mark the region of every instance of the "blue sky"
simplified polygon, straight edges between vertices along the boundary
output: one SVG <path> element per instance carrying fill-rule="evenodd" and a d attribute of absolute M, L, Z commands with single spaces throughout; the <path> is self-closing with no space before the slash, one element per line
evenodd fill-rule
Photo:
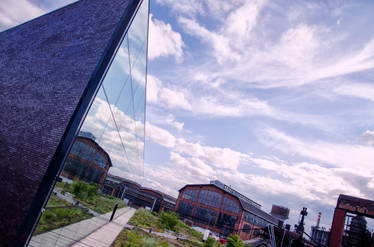
<path fill-rule="evenodd" d="M 144 173 L 146 177 L 133 177 L 145 185 L 176 195 L 178 189 L 187 183 L 206 183 L 215 178 L 237 189 L 262 205 L 265 211 L 269 211 L 273 203 L 291 208 L 291 226 L 297 222 L 299 212 L 303 206 L 308 207 L 307 227 L 316 223 L 318 211 L 322 212 L 321 224 L 329 228 L 337 197 L 341 193 L 365 198 L 374 199 L 374 40 L 373 21 L 374 1 L 260 1 L 238 0 L 227 1 L 169 0 L 151 0 L 147 92 L 147 114 Z M 72 1 L 18 1 L 4 0 L 0 6 L 0 28 L 5 29 L 67 4 Z"/>

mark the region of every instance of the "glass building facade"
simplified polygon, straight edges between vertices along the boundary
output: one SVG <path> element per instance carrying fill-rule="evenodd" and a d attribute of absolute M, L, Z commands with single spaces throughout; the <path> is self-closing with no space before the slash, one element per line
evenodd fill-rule
<path fill-rule="evenodd" d="M 72 147 L 60 176 L 63 181 L 57 182 L 37 226 L 29 246 L 52 246 L 68 246 L 72 245 L 107 223 L 115 204 L 119 205 L 116 216 L 126 211 L 126 206 L 120 199 L 109 196 L 102 193 L 103 174 L 98 168 L 95 173 L 89 172 L 89 166 L 82 164 L 87 161 L 100 168 L 107 167 L 110 160 L 109 174 L 125 178 L 128 174 L 143 175 L 144 171 L 144 154 L 146 85 L 148 34 L 149 0 L 143 0 L 129 28 L 123 38 L 111 64 L 107 70 L 101 85 L 83 122 L 80 129 L 80 135 L 98 144 L 104 152 L 99 152 L 86 142 L 76 142 Z M 79 175 L 73 178 L 65 175 L 76 171 Z"/>

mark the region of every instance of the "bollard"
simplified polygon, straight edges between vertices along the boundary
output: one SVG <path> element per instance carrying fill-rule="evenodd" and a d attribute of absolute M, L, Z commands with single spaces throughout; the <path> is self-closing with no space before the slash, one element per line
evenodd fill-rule
<path fill-rule="evenodd" d="M 115 204 L 112 214 L 109 221 L 112 221 L 118 206 L 118 204 Z"/>

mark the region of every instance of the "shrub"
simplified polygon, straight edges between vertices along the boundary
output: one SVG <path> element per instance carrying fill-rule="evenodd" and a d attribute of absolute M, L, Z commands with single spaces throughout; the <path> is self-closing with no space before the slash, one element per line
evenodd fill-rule
<path fill-rule="evenodd" d="M 204 247 L 215 247 L 217 242 L 214 238 L 210 237 L 208 237 L 204 244 Z"/>
<path fill-rule="evenodd" d="M 177 224 L 179 220 L 177 214 L 176 214 L 173 212 L 161 212 L 160 218 L 161 222 L 162 225 L 167 229 L 174 231 Z"/>
<path fill-rule="evenodd" d="M 227 245 L 225 246 L 230 247 L 244 247 L 244 243 L 241 240 L 238 235 L 230 235 L 227 239 Z"/>
<path fill-rule="evenodd" d="M 71 186 L 72 186 L 72 193 L 73 193 L 75 197 L 82 199 L 84 198 L 88 187 L 87 183 L 77 180 L 78 181 L 74 181 Z"/>
<path fill-rule="evenodd" d="M 90 198 L 91 198 L 95 195 L 97 194 L 99 187 L 99 185 L 94 183 L 89 184 L 86 188 L 87 192 L 87 196 Z"/>

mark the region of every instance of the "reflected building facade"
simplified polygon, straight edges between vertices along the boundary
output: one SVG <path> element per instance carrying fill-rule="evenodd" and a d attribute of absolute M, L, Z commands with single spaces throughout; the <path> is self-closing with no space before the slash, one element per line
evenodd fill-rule
<path fill-rule="evenodd" d="M 0 34 L 1 65 L 0 87 L 5 96 L 0 99 L 0 104 L 3 111 L 7 108 L 15 110 L 6 116 L 10 121 L 0 123 L 0 133 L 6 142 L 1 147 L 1 152 L 9 154 L 7 159 L 1 158 L 0 177 L 8 185 L 0 187 L 2 197 L 0 217 L 0 246 L 23 246 L 28 243 L 32 246 L 48 246 L 51 237 L 48 233 L 54 234 L 54 245 L 63 246 L 70 246 L 87 235 L 87 229 L 94 231 L 102 225 L 88 224 L 83 220 L 92 217 L 101 217 L 103 222 L 107 222 L 108 209 L 97 207 L 101 202 L 116 204 L 118 199 L 104 195 L 99 191 L 75 194 L 73 183 L 57 183 L 59 175 L 77 181 L 86 186 L 82 190 L 89 188 L 101 188 L 108 173 L 123 177 L 129 174 L 142 175 L 144 167 L 144 146 L 145 100 L 147 64 L 149 0 L 82 0 L 9 30 Z M 75 220 L 75 232 L 62 231 L 62 227 L 45 229 L 45 215 L 55 215 L 55 208 L 48 206 L 61 203 L 77 209 L 76 216 L 81 214 L 83 204 L 88 207 L 92 204 L 91 213 Z M 14 209 L 11 215 L 5 211 L 10 208 Z M 77 200 L 82 202 L 76 206 L 72 207 Z M 68 227 L 71 222 L 65 222 L 63 227 Z M 36 233 L 31 237 L 36 228 Z"/>
<path fill-rule="evenodd" d="M 128 202 L 128 205 L 135 207 L 140 207 L 147 208 L 151 210 L 156 212 L 167 211 L 175 211 L 176 198 L 162 192 L 149 188 L 143 187 L 139 184 L 131 180 L 116 176 L 108 175 L 105 180 L 104 184 L 101 191 L 105 194 L 117 197 Z"/>
<path fill-rule="evenodd" d="M 78 136 L 75 141 L 68 157 L 65 162 L 65 166 L 60 176 L 66 178 L 73 180 L 82 180 L 89 183 L 97 183 L 102 185 L 107 175 L 109 168 L 112 167 L 112 163 L 109 154 L 95 141 L 95 137 L 88 132 L 83 136 Z M 88 136 L 90 137 L 83 137 Z"/>

